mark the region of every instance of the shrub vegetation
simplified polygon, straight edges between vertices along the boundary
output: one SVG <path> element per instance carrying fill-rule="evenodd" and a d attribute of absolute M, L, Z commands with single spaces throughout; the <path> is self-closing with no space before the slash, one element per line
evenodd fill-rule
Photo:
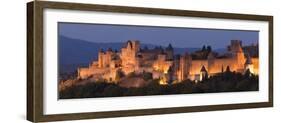
<path fill-rule="evenodd" d="M 84 98 L 110 97 L 131 96 L 159 95 L 180 94 L 204 93 L 227 92 L 253 91 L 258 91 L 258 76 L 252 74 L 248 71 L 244 74 L 234 72 L 226 71 L 226 72 L 213 76 L 202 81 L 197 82 L 189 80 L 186 80 L 179 83 L 167 85 L 160 85 L 158 79 L 152 79 L 152 75 L 149 73 L 143 73 L 143 78 L 150 83 L 146 86 L 137 88 L 127 88 L 121 87 L 117 84 L 97 81 L 95 82 L 90 82 L 86 84 L 80 85 L 75 85 L 59 92 L 59 99 Z M 122 73 L 120 73 L 120 77 L 123 77 Z M 133 72 L 130 76 L 135 76 Z"/>

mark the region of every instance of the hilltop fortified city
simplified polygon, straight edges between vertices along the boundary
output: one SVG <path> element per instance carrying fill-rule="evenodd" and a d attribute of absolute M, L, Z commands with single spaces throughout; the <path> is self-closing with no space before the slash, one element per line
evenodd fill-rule
<path fill-rule="evenodd" d="M 259 31 L 255 30 L 214 29 L 210 28 L 173 27 L 141 25 L 95 24 L 60 23 L 59 26 L 58 47 L 58 87 L 59 99 L 90 98 L 136 96 L 165 95 L 207 93 L 236 92 L 253 91 L 259 91 L 261 84 L 259 84 L 260 65 L 260 61 Z"/>
<path fill-rule="evenodd" d="M 142 48 L 140 46 L 140 41 L 134 40 L 128 40 L 124 45 L 122 49 L 117 49 L 121 51 L 116 51 L 110 48 L 105 51 L 101 48 L 98 54 L 98 60 L 91 63 L 88 67 L 82 68 L 78 68 L 78 78 L 81 79 L 103 80 L 110 83 L 118 83 L 120 77 L 132 74 L 150 73 L 153 79 L 159 79 L 159 84 L 163 85 L 170 84 L 179 83 L 187 79 L 198 82 L 204 79 L 223 72 L 227 70 L 233 71 L 244 74 L 248 70 L 253 74 L 258 75 L 259 66 L 258 65 L 258 57 L 253 57 L 249 52 L 245 53 L 242 46 L 242 41 L 238 40 L 231 40 L 230 44 L 227 48 L 227 52 L 219 56 L 218 53 L 212 51 L 210 47 L 204 49 L 204 48 L 200 51 L 190 54 L 186 52 L 186 53 L 179 55 L 174 53 L 173 45 L 169 44 L 166 48 L 158 47 L 150 49 L 146 47 Z"/>

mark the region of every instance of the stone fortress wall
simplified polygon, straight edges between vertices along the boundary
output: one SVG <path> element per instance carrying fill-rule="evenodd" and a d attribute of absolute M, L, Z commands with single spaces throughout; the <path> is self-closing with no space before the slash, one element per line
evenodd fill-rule
<path fill-rule="evenodd" d="M 258 74 L 259 65 L 258 56 L 254 58 L 244 53 L 242 46 L 242 42 L 238 40 L 232 40 L 228 50 L 227 57 L 222 58 L 218 58 L 214 56 L 212 52 L 207 55 L 209 56 L 205 59 L 192 59 L 191 55 L 187 53 L 179 56 L 174 55 L 173 47 L 170 45 L 164 49 L 160 47 L 152 49 L 145 48 L 141 50 L 139 41 L 133 41 L 129 40 L 119 52 L 109 49 L 106 51 L 100 50 L 98 54 L 98 60 L 93 62 L 86 68 L 78 68 L 78 78 L 84 79 L 91 78 L 96 80 L 100 80 L 104 79 L 110 82 L 116 82 L 117 71 L 122 71 L 127 75 L 133 72 L 137 73 L 148 72 L 152 73 L 154 79 L 161 79 L 160 84 L 167 84 L 168 79 L 174 82 L 179 82 L 187 79 L 199 81 L 202 80 L 203 73 L 208 75 L 206 76 L 211 76 L 225 71 L 228 66 L 232 72 L 233 71 L 243 73 L 248 69 L 254 74 Z"/>

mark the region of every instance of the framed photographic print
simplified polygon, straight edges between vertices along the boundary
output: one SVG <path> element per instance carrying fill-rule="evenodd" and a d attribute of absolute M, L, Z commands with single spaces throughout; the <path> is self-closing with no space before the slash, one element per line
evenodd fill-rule
<path fill-rule="evenodd" d="M 27 3 L 27 94 L 27 120 L 37 122 L 99 118 L 177 113 L 236 109 L 266 107 L 273 107 L 273 16 L 209 12 L 165 9 L 131 7 L 87 4 L 38 1 Z"/>

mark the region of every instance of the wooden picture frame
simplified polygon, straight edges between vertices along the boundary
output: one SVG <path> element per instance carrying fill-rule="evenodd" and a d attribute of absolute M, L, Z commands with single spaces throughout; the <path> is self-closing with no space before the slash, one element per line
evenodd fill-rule
<path fill-rule="evenodd" d="M 194 112 L 209 111 L 222 110 L 241 109 L 248 108 L 273 107 L 273 16 L 239 14 L 225 13 L 210 12 L 192 11 L 182 10 L 160 9 L 150 8 L 130 7 L 120 6 L 98 5 L 90 4 L 70 3 L 56 2 L 34 1 L 27 3 L 27 120 L 34 122 L 60 121 L 65 120 L 74 120 L 87 119 L 102 118 L 115 117 L 132 116 L 149 115 L 164 114 L 177 113 Z M 268 66 L 269 70 L 268 85 L 268 101 L 262 102 L 232 104 L 230 104 L 199 106 L 170 107 L 149 109 L 127 110 L 117 111 L 89 112 L 85 112 L 62 114 L 44 114 L 43 96 L 44 97 L 43 91 L 44 87 L 43 80 L 44 76 L 43 71 L 43 64 L 44 60 L 43 58 L 44 46 L 43 35 L 44 37 L 43 26 L 44 22 L 43 13 L 45 9 L 75 10 L 88 11 L 115 12 L 113 13 L 129 13 L 155 15 L 163 15 L 185 17 L 220 18 L 218 19 L 250 20 L 268 22 L 268 39 L 269 43 Z"/>

